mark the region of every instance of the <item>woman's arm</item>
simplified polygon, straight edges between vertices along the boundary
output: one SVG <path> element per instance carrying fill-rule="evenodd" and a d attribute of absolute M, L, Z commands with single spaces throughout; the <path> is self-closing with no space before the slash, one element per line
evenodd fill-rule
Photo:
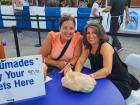
<path fill-rule="evenodd" d="M 50 65 L 58 67 L 58 64 L 59 62 L 52 59 L 48 58 L 49 53 L 50 54 L 52 47 L 51 43 L 52 39 L 52 37 L 51 33 L 48 33 L 48 34 L 44 41 L 43 42 L 43 43 L 40 49 L 40 54 L 43 56 L 44 62 L 45 63 L 48 65 Z M 60 68 L 60 67 L 59 66 L 59 68 Z"/>
<path fill-rule="evenodd" d="M 95 7 L 92 12 L 93 17 L 94 16 L 98 16 L 97 13 L 97 9 Z"/>
<path fill-rule="evenodd" d="M 94 73 L 90 75 L 92 77 L 96 79 L 103 78 L 107 77 L 112 71 L 113 58 L 114 50 L 110 44 L 106 43 L 104 43 L 101 47 L 101 48 L 100 52 L 103 57 L 103 68 L 99 70 L 98 70 Z"/>
<path fill-rule="evenodd" d="M 89 50 L 84 48 L 83 47 L 82 53 L 77 62 L 75 67 L 75 71 L 76 71 L 80 72 L 82 69 L 87 58 L 89 53 Z"/>
<path fill-rule="evenodd" d="M 102 12 L 110 12 L 112 8 L 112 6 L 108 6 L 104 9 L 103 10 Z"/>
<path fill-rule="evenodd" d="M 125 23 L 128 24 L 129 22 L 129 9 L 127 5 L 125 7 L 126 18 Z"/>

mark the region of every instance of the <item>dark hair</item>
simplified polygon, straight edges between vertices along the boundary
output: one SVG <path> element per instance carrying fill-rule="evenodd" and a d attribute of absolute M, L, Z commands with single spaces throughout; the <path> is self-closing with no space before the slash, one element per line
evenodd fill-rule
<path fill-rule="evenodd" d="M 60 28 L 65 21 L 69 21 L 69 20 L 73 21 L 74 25 L 74 28 L 76 23 L 75 22 L 75 18 L 72 16 L 67 14 L 63 14 L 60 19 L 60 26 L 59 24 Z"/>
<path fill-rule="evenodd" d="M 127 0 L 127 4 L 130 9 L 131 4 L 131 0 Z"/>
<path fill-rule="evenodd" d="M 90 27 L 94 29 L 94 33 L 96 34 L 100 41 L 100 43 L 107 42 L 109 41 L 109 38 L 106 33 L 103 26 L 99 23 L 96 23 L 92 21 L 88 21 L 90 22 L 87 22 L 86 27 L 85 25 L 83 33 L 84 37 L 83 35 L 83 41 L 85 48 L 90 48 L 91 46 L 89 42 L 87 40 L 87 36 L 86 38 L 87 32 L 87 28 Z"/>

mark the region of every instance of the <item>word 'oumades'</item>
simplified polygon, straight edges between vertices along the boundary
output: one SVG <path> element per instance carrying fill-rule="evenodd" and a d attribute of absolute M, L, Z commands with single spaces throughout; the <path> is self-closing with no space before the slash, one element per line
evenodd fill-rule
<path fill-rule="evenodd" d="M 8 62 L 4 62 L 6 61 L 2 62 L 1 60 L 0 65 L 0 70 L 4 69 L 13 68 L 23 67 L 30 66 L 34 65 L 33 59 L 26 60 L 22 59 L 18 61 Z"/>

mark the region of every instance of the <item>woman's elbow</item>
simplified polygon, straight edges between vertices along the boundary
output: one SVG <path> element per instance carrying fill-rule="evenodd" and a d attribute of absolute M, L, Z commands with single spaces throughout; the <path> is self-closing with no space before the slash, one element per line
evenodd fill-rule
<path fill-rule="evenodd" d="M 40 55 L 45 56 L 47 52 L 48 51 L 44 50 L 44 47 L 41 47 L 39 50 L 39 54 L 42 54 Z"/>
<path fill-rule="evenodd" d="M 106 68 L 105 72 L 106 76 L 110 75 L 112 71 L 112 68 Z"/>

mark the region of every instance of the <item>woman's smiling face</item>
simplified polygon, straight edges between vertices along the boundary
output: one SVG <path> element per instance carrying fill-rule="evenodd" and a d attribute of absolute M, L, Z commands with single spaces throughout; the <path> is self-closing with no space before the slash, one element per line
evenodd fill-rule
<path fill-rule="evenodd" d="M 64 21 L 60 28 L 61 35 L 64 39 L 68 40 L 72 38 L 75 32 L 75 26 L 73 22 L 74 21 L 68 20 L 66 21 Z"/>
<path fill-rule="evenodd" d="M 93 27 L 88 27 L 87 29 L 86 36 L 87 40 L 91 45 L 98 44 L 99 43 L 99 39 L 97 35 L 95 34 L 94 29 Z"/>

